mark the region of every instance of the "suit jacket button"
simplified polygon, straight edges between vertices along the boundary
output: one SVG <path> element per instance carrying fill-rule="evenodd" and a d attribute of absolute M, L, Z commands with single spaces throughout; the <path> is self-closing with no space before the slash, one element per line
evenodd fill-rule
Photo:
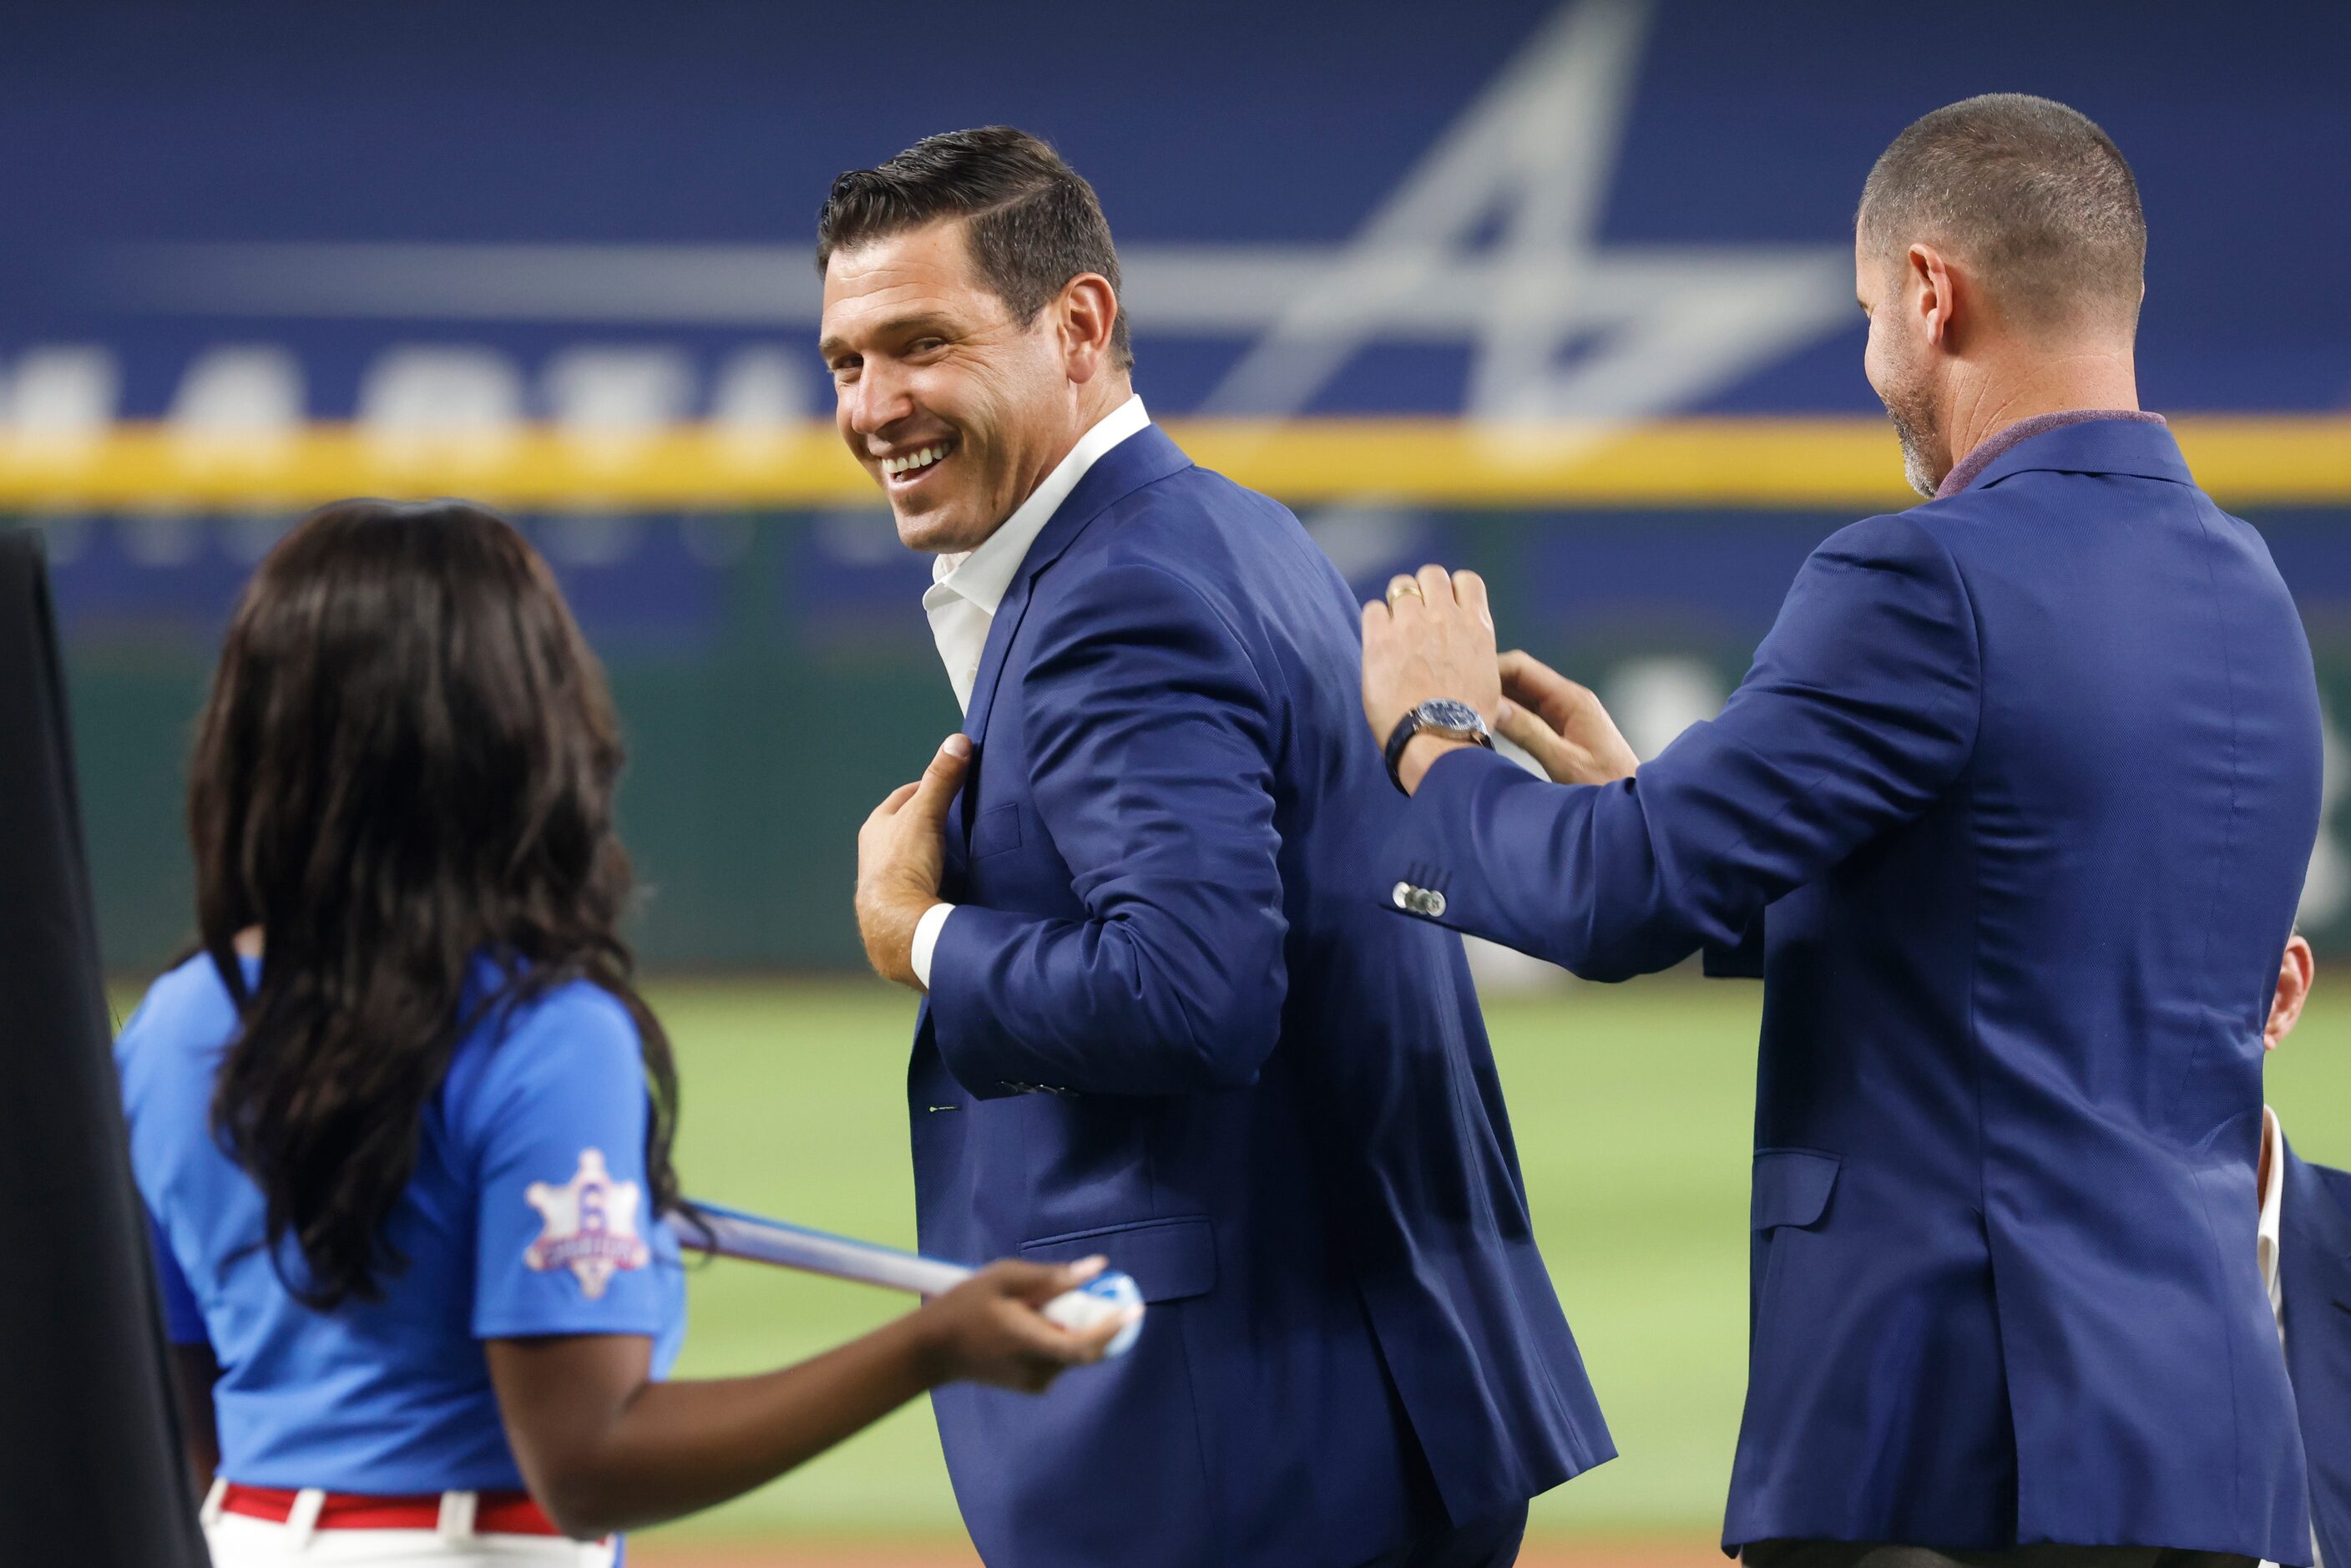
<path fill-rule="evenodd" d="M 1442 892 L 1412 886 L 1409 883 L 1398 882 L 1392 892 L 1392 898 L 1396 906 L 1408 912 L 1432 918 L 1442 916 L 1447 904 Z"/>

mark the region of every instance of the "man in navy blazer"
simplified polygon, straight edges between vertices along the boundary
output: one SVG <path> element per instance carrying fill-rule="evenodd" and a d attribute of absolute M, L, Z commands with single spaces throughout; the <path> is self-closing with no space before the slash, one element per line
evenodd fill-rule
<path fill-rule="evenodd" d="M 2275 1151 L 2282 1166 L 2278 1265 L 2287 1364 L 2296 1397 L 2301 1435 L 2305 1450 L 2315 1555 L 2326 1564 L 2351 1561 L 2351 1172 L 2304 1162 L 2279 1134 Z"/>
<path fill-rule="evenodd" d="M 2351 1563 L 2351 1173 L 2305 1162 L 2294 1152 L 2274 1113 L 2265 1108 L 2261 1152 L 2257 1253 L 2294 1385 L 2306 1459 L 2315 1559 L 2322 1563 Z M 2274 1049 L 2297 1023 L 2315 971 L 2308 941 L 2296 934 L 2286 946 L 2264 1035 L 2265 1047 Z"/>
<path fill-rule="evenodd" d="M 1482 583 L 1430 567 L 1365 610 L 1365 711 L 1415 797 L 1368 889 L 1411 922 L 1438 920 L 1608 980 L 1669 967 L 1702 948 L 1759 944 L 1765 988 L 1752 1190 L 1750 1375 L 1723 1542 L 1766 1564 L 1897 1564 L 2028 1547 L 2034 1562 L 2147 1563 L 2180 1552 L 2307 1564 L 2311 1541 L 2293 1397 L 2243 1228 L 2255 1202 L 2262 1023 L 2319 820 L 2321 727 L 2311 658 L 2296 611 L 2259 536 L 2200 494 L 2163 423 L 2137 411 L 2132 356 L 2146 235 L 2134 180 L 2114 144 L 2082 115 L 2043 99 L 2001 94 L 1938 110 L 1903 132 L 1872 171 L 1856 219 L 1857 293 L 1870 321 L 1865 362 L 1927 504 L 1843 529 L 1811 556 L 1726 710 L 1635 768 L 1591 695 L 1521 657 L 1498 674 Z M 1448 698 L 1496 716 L 1566 787 L 1524 773 L 1419 704 Z"/>
<path fill-rule="evenodd" d="M 1480 1568 L 1513 1561 L 1529 1498 L 1611 1455 L 1610 1442 L 1532 1237 L 1510 1128 L 1458 937 L 1391 920 L 1354 894 L 1360 868 L 1405 811 L 1356 714 L 1357 624 L 1346 584 L 1283 507 L 1193 465 L 1134 398 L 1110 234 L 1090 188 L 1040 141 L 998 128 L 938 137 L 836 183 L 820 228 L 824 356 L 837 382 L 841 433 L 889 497 L 903 541 L 940 557 L 925 605 L 967 719 L 921 781 L 892 795 L 862 832 L 858 918 L 877 970 L 927 990 L 908 1077 L 922 1246 L 946 1258 L 1102 1256 L 1137 1279 L 1149 1310 L 1134 1352 L 1036 1398 L 943 1388 L 933 1398 L 958 1502 L 984 1558 L 1017 1568 L 1348 1568 L 1365 1563 Z"/>

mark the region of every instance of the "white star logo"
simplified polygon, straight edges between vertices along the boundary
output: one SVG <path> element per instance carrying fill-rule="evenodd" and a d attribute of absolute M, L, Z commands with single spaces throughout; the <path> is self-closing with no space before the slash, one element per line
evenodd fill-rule
<path fill-rule="evenodd" d="M 611 1180 L 602 1152 L 592 1147 L 582 1150 L 575 1175 L 566 1184 L 532 1183 L 525 1193 L 526 1201 L 543 1217 L 544 1232 L 525 1249 L 525 1265 L 538 1272 L 569 1268 L 588 1300 L 600 1300 L 614 1272 L 640 1269 L 649 1260 L 649 1248 L 637 1233 L 636 1218 L 643 1192 L 638 1183 Z"/>

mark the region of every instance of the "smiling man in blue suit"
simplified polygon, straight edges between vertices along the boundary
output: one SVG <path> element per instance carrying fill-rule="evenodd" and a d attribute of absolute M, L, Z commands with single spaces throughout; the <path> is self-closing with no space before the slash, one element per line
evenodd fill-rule
<path fill-rule="evenodd" d="M 1502 1568 L 1514 1560 L 1528 1499 L 1613 1452 L 1535 1243 L 1494 1068 L 1458 936 L 1391 920 L 1353 894 L 1362 863 L 1404 813 L 1357 712 L 1358 630 L 1347 586 L 1285 509 L 1191 465 L 1134 398 L 1112 240 L 1092 190 L 1040 141 L 1001 127 L 938 137 L 837 182 L 820 225 L 823 355 L 836 381 L 841 433 L 888 496 L 902 541 L 938 558 L 925 607 L 967 721 L 924 777 L 885 800 L 862 833 L 857 915 L 877 971 L 927 991 L 908 1077 L 922 1246 L 946 1258 L 1104 1256 L 1137 1279 L 1149 1312 L 1134 1352 L 1036 1400 L 943 1392 L 933 1401 L 959 1504 L 984 1558 L 1008 1568 Z"/>
<path fill-rule="evenodd" d="M 2244 1227 L 2256 1204 L 2262 1025 L 2319 820 L 2321 737 L 2314 674 L 2298 614 L 2258 535 L 2200 494 L 2163 422 L 2138 410 L 2132 356 L 2147 237 L 2134 179 L 2115 145 L 2085 118 L 2049 100 L 2001 94 L 1938 110 L 1902 132 L 1870 173 L 1856 222 L 1856 288 L 1870 322 L 1865 368 L 1893 418 L 1922 507 L 1848 527 L 1812 555 L 1727 708 L 1638 768 L 1587 693 L 1521 657 L 1499 673 L 1481 583 L 1429 568 L 1365 611 L 1365 712 L 1415 800 L 1374 871 L 1403 924 L 1441 920 L 1606 979 L 1667 967 L 1705 947 L 1758 944 L 1765 988 L 1753 1171 L 1750 1380 L 1731 1480 L 1724 1544 L 1773 1568 L 1899 1568 L 1952 1561 L 2144 1564 L 2210 1557 L 2308 1564 L 2312 1540 L 2292 1392 Z M 1475 747 L 1483 716 L 1531 746 L 1561 788 Z"/>

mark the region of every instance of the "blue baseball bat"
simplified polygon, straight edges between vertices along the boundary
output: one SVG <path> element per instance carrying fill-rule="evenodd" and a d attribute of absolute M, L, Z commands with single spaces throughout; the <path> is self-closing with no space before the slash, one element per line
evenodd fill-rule
<path fill-rule="evenodd" d="M 972 1276 L 970 1268 L 869 1242 L 692 1199 L 692 1213 L 672 1217 L 683 1247 L 713 1255 L 770 1264 L 928 1296 L 941 1294 Z M 1128 1307 L 1142 1308 L 1140 1291 L 1131 1275 L 1109 1270 L 1050 1301 L 1040 1310 L 1047 1318 L 1074 1332 L 1083 1332 Z M 1140 1316 L 1113 1340 L 1104 1353 L 1112 1358 L 1126 1354 L 1140 1333 Z"/>

